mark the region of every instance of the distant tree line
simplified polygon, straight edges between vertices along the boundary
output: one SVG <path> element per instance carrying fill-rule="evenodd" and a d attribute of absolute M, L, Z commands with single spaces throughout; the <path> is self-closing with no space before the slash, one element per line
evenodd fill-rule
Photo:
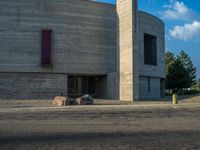
<path fill-rule="evenodd" d="M 182 51 L 176 56 L 171 52 L 167 51 L 165 56 L 166 64 L 166 89 L 170 89 L 174 92 L 172 93 L 179 92 L 183 92 L 181 91 L 185 88 L 189 88 L 196 84 L 196 66 L 195 68 L 189 56 L 183 51 Z"/>

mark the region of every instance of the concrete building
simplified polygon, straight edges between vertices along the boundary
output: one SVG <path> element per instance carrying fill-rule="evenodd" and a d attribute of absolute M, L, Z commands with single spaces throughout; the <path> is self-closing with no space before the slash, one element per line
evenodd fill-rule
<path fill-rule="evenodd" d="M 164 55 L 165 55 L 164 48 L 165 44 L 164 35 L 164 24 L 160 19 L 144 12 L 138 11 L 137 6 L 137 0 L 118 0 L 116 5 L 107 4 L 88 0 L 0 0 L 0 7 L 0 98 L 5 99 L 22 99 L 51 98 L 61 93 L 72 97 L 76 97 L 85 94 L 89 94 L 96 98 L 117 99 L 128 101 L 150 98 L 158 98 L 162 96 L 164 91 L 165 68 Z"/>

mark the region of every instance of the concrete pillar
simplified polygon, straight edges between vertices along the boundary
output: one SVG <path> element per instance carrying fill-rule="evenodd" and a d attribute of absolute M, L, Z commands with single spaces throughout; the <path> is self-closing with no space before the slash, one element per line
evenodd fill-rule
<path fill-rule="evenodd" d="M 118 24 L 118 50 L 119 54 L 118 58 L 119 58 L 118 62 L 119 82 L 119 94 L 120 100 L 129 101 L 138 100 L 139 96 L 139 79 L 138 58 L 138 41 L 137 37 L 138 31 L 138 15 L 137 0 L 117 0 L 117 4 Z"/>

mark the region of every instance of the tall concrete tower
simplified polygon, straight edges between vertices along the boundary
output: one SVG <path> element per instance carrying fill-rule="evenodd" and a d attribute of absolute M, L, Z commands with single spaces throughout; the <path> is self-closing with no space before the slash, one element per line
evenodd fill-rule
<path fill-rule="evenodd" d="M 119 58 L 118 62 L 119 80 L 119 96 L 120 100 L 129 101 L 133 101 L 138 100 L 139 96 L 139 78 L 138 57 L 138 41 L 137 37 L 138 31 L 138 4 L 137 0 L 117 0 L 117 4 L 118 24 L 118 50 L 119 54 L 118 58 Z"/>

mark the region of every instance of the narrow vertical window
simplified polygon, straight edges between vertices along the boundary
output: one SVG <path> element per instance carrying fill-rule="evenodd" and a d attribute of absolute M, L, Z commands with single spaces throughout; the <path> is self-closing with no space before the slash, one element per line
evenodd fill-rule
<path fill-rule="evenodd" d="M 150 94 L 151 90 L 150 85 L 151 87 L 150 82 L 150 77 L 148 77 L 148 91 Z"/>
<path fill-rule="evenodd" d="M 157 63 L 157 37 L 152 35 L 150 35 L 145 33 L 144 36 L 144 63 L 150 65 L 155 65 L 156 67 Z"/>
<path fill-rule="evenodd" d="M 52 40 L 52 30 L 42 30 L 42 65 L 51 65 L 51 56 L 52 42 L 51 44 Z"/>

